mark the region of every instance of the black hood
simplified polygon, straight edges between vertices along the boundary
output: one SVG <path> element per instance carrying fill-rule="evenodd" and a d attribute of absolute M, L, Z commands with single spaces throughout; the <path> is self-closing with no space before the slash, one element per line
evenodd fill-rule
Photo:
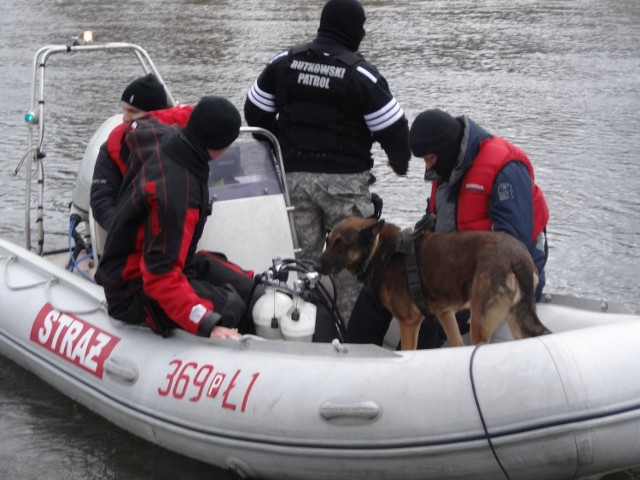
<path fill-rule="evenodd" d="M 344 45 L 354 52 L 358 50 L 360 44 L 365 35 L 364 25 L 366 18 L 364 10 L 361 4 L 356 0 L 329 0 L 325 5 L 322 11 L 318 33 L 318 37 L 325 37 L 330 38 Z"/>

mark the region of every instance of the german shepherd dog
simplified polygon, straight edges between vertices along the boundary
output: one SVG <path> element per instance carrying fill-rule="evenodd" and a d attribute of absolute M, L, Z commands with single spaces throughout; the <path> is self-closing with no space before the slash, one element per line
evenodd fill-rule
<path fill-rule="evenodd" d="M 538 281 L 537 270 L 525 246 L 513 236 L 502 232 L 474 231 L 447 234 L 422 231 L 415 236 L 415 255 L 423 294 L 428 311 L 436 317 L 444 329 L 449 345 L 462 346 L 463 342 L 454 314 L 464 308 L 470 308 L 470 337 L 473 344 L 489 341 L 493 332 L 506 320 L 515 339 L 551 333 L 539 320 L 535 307 L 535 291 Z M 402 350 L 416 349 L 419 329 L 424 317 L 414 300 L 409 285 L 404 254 L 398 254 L 398 246 L 401 229 L 395 225 L 373 218 L 347 217 L 335 226 L 328 236 L 325 250 L 316 262 L 316 270 L 322 274 L 336 274 L 345 268 L 364 283 L 378 290 L 382 304 L 390 311 L 400 324 Z"/>

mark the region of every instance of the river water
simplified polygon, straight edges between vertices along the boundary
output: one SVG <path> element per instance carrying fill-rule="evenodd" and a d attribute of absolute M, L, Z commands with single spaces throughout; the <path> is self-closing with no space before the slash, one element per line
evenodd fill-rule
<path fill-rule="evenodd" d="M 361 52 L 382 71 L 411 122 L 424 108 L 441 107 L 455 115 L 466 114 L 491 131 L 511 140 L 528 152 L 550 206 L 548 282 L 547 290 L 623 302 L 640 314 L 640 283 L 637 277 L 640 266 L 640 191 L 638 187 L 640 140 L 640 6 L 639 0 L 439 0 L 364 0 L 368 16 Z M 14 177 L 13 170 L 26 149 L 27 132 L 22 119 L 29 106 L 32 59 L 39 46 L 66 43 L 70 37 L 90 28 L 98 42 L 123 41 L 139 44 L 148 51 L 176 99 L 189 104 L 205 94 L 225 95 L 241 109 L 246 92 L 270 57 L 284 48 L 314 36 L 322 0 L 110 0 L 3 0 L 0 21 L 0 94 L 4 104 L 0 112 L 0 235 L 23 244 L 24 171 Z M 0 362 L 0 479 L 232 479 L 231 474 L 173 454 L 135 438 L 87 411 L 4 358 Z M 74 56 L 50 60 L 47 72 L 46 197 L 46 249 L 65 246 L 68 215 L 66 208 L 71 199 L 76 169 L 87 141 L 101 121 L 117 111 L 119 95 L 128 82 L 140 73 L 134 62 L 114 56 L 89 61 Z M 420 218 L 426 197 L 422 160 L 413 161 L 407 178 L 396 178 L 386 166 L 381 149 L 375 149 L 377 190 L 385 200 L 385 219 L 405 226 Z M 640 478 L 639 470 L 610 475 L 609 479 Z"/>

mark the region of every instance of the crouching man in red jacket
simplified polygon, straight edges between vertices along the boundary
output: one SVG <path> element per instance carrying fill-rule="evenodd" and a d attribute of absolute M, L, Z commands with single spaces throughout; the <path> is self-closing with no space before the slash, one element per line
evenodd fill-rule
<path fill-rule="evenodd" d="M 253 292 L 253 274 L 212 255 L 195 254 L 206 221 L 209 202 L 208 184 L 209 161 L 217 159 L 238 136 L 241 123 L 240 113 L 232 103 L 222 97 L 203 97 L 195 107 L 185 127 L 152 141 L 144 120 L 136 122 L 136 126 L 125 134 L 132 145 L 139 139 L 155 142 L 151 148 L 132 149 L 116 209 L 96 276 L 97 282 L 104 287 L 109 313 L 112 317 L 131 323 L 146 323 L 157 333 L 167 336 L 172 328 L 180 328 L 197 335 L 214 338 L 235 338 L 252 331 L 253 325 L 247 305 Z"/>

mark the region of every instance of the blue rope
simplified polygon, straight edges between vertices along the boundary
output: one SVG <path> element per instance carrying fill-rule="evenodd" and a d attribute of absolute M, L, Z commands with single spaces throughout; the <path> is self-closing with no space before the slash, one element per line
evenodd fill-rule
<path fill-rule="evenodd" d="M 96 281 L 87 275 L 78 267 L 79 263 L 86 259 L 93 259 L 93 253 L 89 253 L 78 259 L 74 258 L 72 244 L 73 232 L 77 225 L 73 216 L 69 223 L 68 238 L 68 243 L 70 262 L 69 261 L 68 271 L 72 272 L 77 269 L 77 271 L 82 277 L 93 283 Z"/>

